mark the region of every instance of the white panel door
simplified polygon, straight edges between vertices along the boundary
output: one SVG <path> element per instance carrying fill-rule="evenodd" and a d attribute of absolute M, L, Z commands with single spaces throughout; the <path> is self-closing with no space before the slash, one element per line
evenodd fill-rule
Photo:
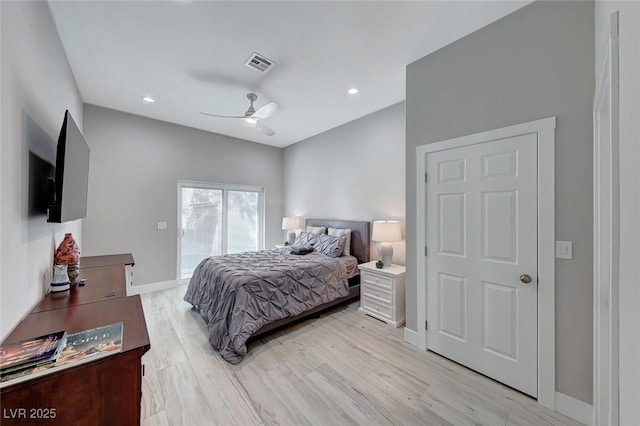
<path fill-rule="evenodd" d="M 427 272 L 427 348 L 537 398 L 537 134 L 533 133 L 464 147 L 429 153 L 426 160 L 428 177 L 426 186 Z"/>

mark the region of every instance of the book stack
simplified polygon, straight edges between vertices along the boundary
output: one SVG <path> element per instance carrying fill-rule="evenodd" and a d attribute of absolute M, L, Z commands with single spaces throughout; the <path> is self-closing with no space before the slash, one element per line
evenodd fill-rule
<path fill-rule="evenodd" d="M 14 374 L 26 369 L 32 368 L 51 363 L 56 361 L 65 345 L 66 335 L 66 331 L 59 331 L 54 333 L 49 334 L 7 345 L 0 346 L 0 377 Z"/>
<path fill-rule="evenodd" d="M 4 366 L 5 353 L 7 353 L 7 363 L 11 359 L 17 362 L 17 352 L 23 343 L 34 341 L 61 333 L 62 338 L 58 338 L 54 354 L 49 355 L 46 362 L 43 358 L 37 360 L 25 361 L 20 368 L 11 369 L 0 367 L 0 388 L 27 380 L 84 363 L 93 361 L 122 351 L 123 322 L 119 322 L 70 334 L 60 332 L 21 342 L 0 347 L 0 356 Z M 12 350 L 16 355 L 9 355 Z M 25 352 L 24 359 L 28 358 Z"/>

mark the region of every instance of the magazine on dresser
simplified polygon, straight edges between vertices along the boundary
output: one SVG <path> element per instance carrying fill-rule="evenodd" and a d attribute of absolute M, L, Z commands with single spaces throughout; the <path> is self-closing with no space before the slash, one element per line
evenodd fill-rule
<path fill-rule="evenodd" d="M 123 322 L 118 322 L 111 324 L 89 329 L 74 333 L 67 333 L 63 347 L 55 361 L 44 364 L 32 366 L 0 376 L 0 388 L 1 388 L 56 372 L 100 359 L 122 351 Z"/>
<path fill-rule="evenodd" d="M 16 371 L 48 363 L 54 362 L 64 347 L 66 335 L 65 331 L 58 331 L 40 336 L 0 346 L 0 376 L 6 375 Z"/>

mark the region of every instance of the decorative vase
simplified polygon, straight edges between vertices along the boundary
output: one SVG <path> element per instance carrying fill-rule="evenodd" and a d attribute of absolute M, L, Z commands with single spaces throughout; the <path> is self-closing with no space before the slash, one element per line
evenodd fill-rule
<path fill-rule="evenodd" d="M 71 233 L 66 233 L 64 238 L 57 249 L 55 255 L 55 265 L 67 264 L 67 272 L 71 285 L 75 285 L 79 274 L 79 260 L 80 250 Z"/>

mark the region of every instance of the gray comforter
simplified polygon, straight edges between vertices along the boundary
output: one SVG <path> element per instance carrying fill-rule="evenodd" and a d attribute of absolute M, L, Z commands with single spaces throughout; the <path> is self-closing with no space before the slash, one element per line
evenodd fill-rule
<path fill-rule="evenodd" d="M 344 296 L 348 294 L 347 268 L 343 262 L 316 252 L 302 256 L 289 254 L 288 248 L 211 257 L 203 260 L 196 268 L 189 284 L 184 300 L 199 308 L 208 319 L 209 341 L 225 360 L 234 364 L 239 363 L 247 353 L 246 341 L 253 333 L 264 325 L 286 317 L 293 316 L 317 306 Z"/>

